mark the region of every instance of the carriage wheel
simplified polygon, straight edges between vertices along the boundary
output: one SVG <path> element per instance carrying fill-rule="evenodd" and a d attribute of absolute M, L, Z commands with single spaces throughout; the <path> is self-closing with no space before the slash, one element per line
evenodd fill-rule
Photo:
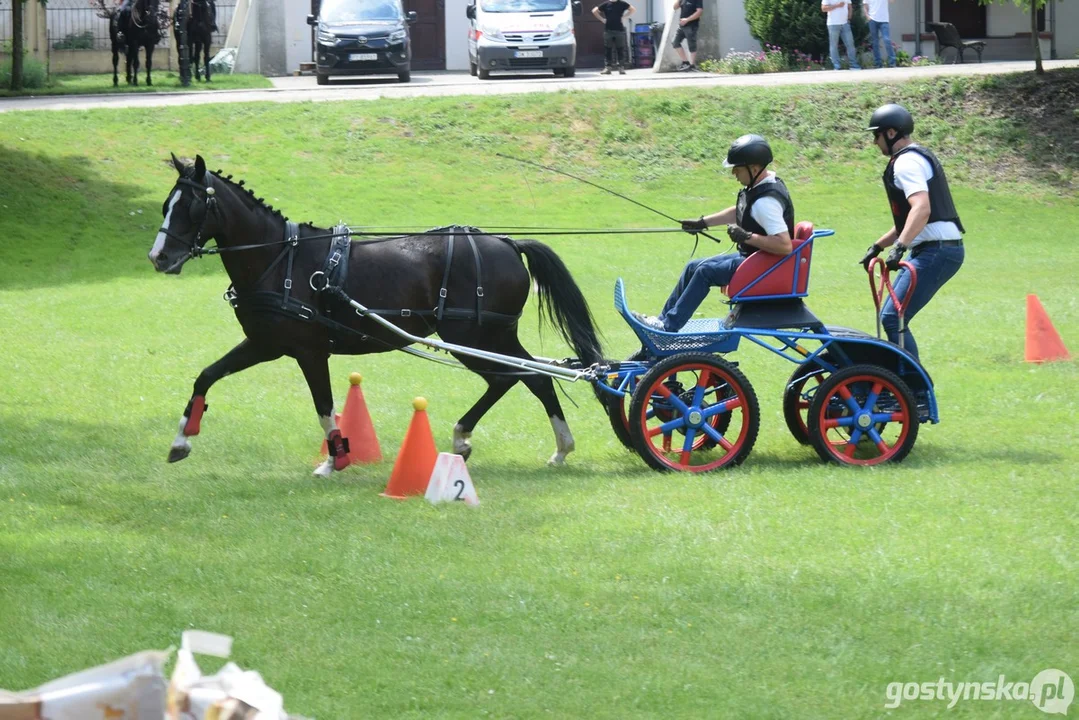
<path fill-rule="evenodd" d="M 733 364 L 713 355 L 685 353 L 664 359 L 642 376 L 633 395 L 628 414 L 630 435 L 637 451 L 649 466 L 655 469 L 703 472 L 739 464 L 748 456 L 758 434 L 759 418 L 757 398 L 748 380 Z"/>
<path fill-rule="evenodd" d="M 808 420 L 809 440 L 823 460 L 854 465 L 874 465 L 886 462 L 899 462 L 909 453 L 916 440 L 919 424 L 914 396 L 909 387 L 892 372 L 875 365 L 855 365 L 838 371 L 822 382 L 810 404 Z"/>
<path fill-rule="evenodd" d="M 629 431 L 628 410 L 631 400 L 631 395 L 635 387 L 635 383 L 631 383 L 623 397 L 609 396 L 606 400 L 606 411 L 613 431 L 616 437 L 623 446 L 630 450 L 635 450 Z"/>
<path fill-rule="evenodd" d="M 784 418 L 792 436 L 802 445 L 810 445 L 807 423 L 809 405 L 818 387 L 828 377 L 829 372 L 814 362 L 799 365 L 791 375 L 785 388 L 782 403 Z M 822 354 L 821 358 L 829 363 L 834 364 L 828 354 Z"/>

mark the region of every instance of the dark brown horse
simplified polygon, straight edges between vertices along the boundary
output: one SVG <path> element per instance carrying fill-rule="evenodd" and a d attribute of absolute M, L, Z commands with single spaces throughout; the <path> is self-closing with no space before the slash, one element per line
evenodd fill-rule
<path fill-rule="evenodd" d="M 332 455 L 315 473 L 324 476 L 347 465 L 346 444 L 336 426 L 328 365 L 329 354 L 367 354 L 402 348 L 407 342 L 327 293 L 316 291 L 337 277 L 346 294 L 409 333 L 424 338 L 436 332 L 446 342 L 520 358 L 532 358 L 517 337 L 518 320 L 533 282 L 538 286 L 541 312 L 554 324 L 585 365 L 600 361 L 602 354 L 587 303 L 564 264 L 550 248 L 538 242 L 491 236 L 470 228 L 458 232 L 409 236 L 370 242 L 349 242 L 346 231 L 333 238 L 331 232 L 309 225 L 295 225 L 229 177 L 207 171 L 200 155 L 191 168 L 172 158 L 179 177 L 163 204 L 164 221 L 148 257 L 159 272 L 179 273 L 185 260 L 202 253 L 206 241 L 214 239 L 232 284 L 229 296 L 247 338 L 199 375 L 169 454 L 170 463 L 187 457 L 191 449 L 189 438 L 198 433 L 208 390 L 219 378 L 285 355 L 295 359 L 304 375 Z M 466 456 L 471 452 L 470 435 L 478 420 L 519 380 L 541 401 L 554 430 L 556 449 L 549 462 L 560 465 L 575 446 L 550 376 L 514 372 L 494 362 L 458 355 L 459 360 L 488 383 L 487 391 L 460 419 L 453 430 L 453 450 Z M 336 266 L 333 257 L 348 258 Z M 455 251 L 448 235 L 456 238 Z"/>
<path fill-rule="evenodd" d="M 138 85 L 139 59 L 139 49 L 144 47 L 146 59 L 146 85 L 152 85 L 151 73 L 153 52 L 156 45 L 163 37 L 161 30 L 163 20 L 167 24 L 167 11 L 163 12 L 160 6 L 159 0 L 126 0 L 121 6 L 113 10 L 107 10 L 110 23 L 110 36 L 114 74 L 114 86 L 118 86 L 118 61 L 121 50 L 125 56 L 125 76 L 128 84 Z"/>
<path fill-rule="evenodd" d="M 174 15 L 173 22 L 174 37 L 179 48 L 182 42 L 181 24 L 186 25 L 187 54 L 189 63 L 193 69 L 196 80 L 202 80 L 202 70 L 205 69 L 205 78 L 208 83 L 211 79 L 210 60 L 210 52 L 213 32 L 216 28 L 215 17 L 215 8 L 212 0 L 181 0 Z M 200 54 L 203 58 L 200 64 Z"/>

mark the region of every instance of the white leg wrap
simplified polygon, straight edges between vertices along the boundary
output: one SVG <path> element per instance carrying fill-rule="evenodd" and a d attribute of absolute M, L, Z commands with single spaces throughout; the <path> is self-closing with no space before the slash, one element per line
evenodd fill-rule
<path fill-rule="evenodd" d="M 558 466 L 563 464 L 567 455 L 575 450 L 575 443 L 567 423 L 562 419 L 552 415 L 550 419 L 555 436 L 556 442 L 556 451 L 548 461 L 548 465 Z"/>

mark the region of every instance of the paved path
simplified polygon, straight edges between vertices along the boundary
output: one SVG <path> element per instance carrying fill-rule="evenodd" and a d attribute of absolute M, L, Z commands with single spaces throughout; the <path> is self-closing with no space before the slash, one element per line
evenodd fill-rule
<path fill-rule="evenodd" d="M 19 110 L 53 110 L 171 106 L 231 102 L 292 102 L 350 100 L 374 100 L 386 98 L 475 95 L 497 95 L 574 90 L 648 89 L 682 87 L 775 86 L 847 83 L 897 82 L 915 78 L 961 75 L 968 76 L 1029 71 L 1033 69 L 1033 61 L 946 65 L 857 71 L 825 71 L 743 75 L 716 75 L 705 73 L 657 73 L 644 69 L 632 69 L 625 75 L 600 76 L 597 70 L 581 70 L 571 79 L 542 75 L 496 75 L 488 80 L 480 80 L 462 72 L 414 72 L 410 84 L 399 83 L 394 79 L 368 78 L 332 81 L 331 86 L 318 86 L 313 76 L 270 78 L 275 86 L 270 89 L 204 92 L 0 98 L 0 112 Z M 1079 67 L 1079 60 L 1057 60 L 1044 62 L 1046 68 Z"/>

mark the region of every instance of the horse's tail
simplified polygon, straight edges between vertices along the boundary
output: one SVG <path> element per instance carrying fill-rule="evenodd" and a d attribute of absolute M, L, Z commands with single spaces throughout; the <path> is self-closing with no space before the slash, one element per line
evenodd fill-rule
<path fill-rule="evenodd" d="M 595 322 L 587 302 L 564 263 L 552 249 L 542 243 L 532 240 L 512 241 L 517 251 L 527 259 L 529 271 L 539 290 L 539 305 L 541 318 L 545 317 L 560 333 L 582 362 L 589 364 L 601 361 L 603 356 L 601 346 L 595 327 Z"/>

